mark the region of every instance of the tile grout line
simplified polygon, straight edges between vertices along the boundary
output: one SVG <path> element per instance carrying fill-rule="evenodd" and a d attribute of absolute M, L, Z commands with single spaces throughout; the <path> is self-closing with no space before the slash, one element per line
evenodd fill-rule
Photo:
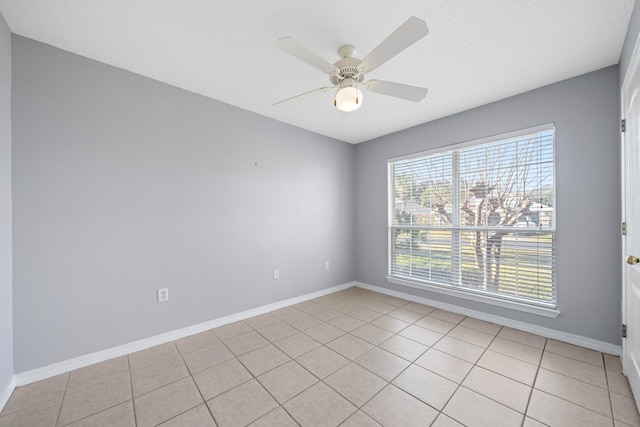
<path fill-rule="evenodd" d="M 288 413 L 276 398 L 272 394 L 258 379 L 244 363 L 238 358 L 242 355 L 236 355 L 235 353 L 231 352 L 234 356 L 238 363 L 240 363 L 245 370 L 251 375 L 251 379 L 243 382 L 230 389 L 225 391 L 214 397 L 210 400 L 214 399 L 249 382 L 250 381 L 255 380 L 258 385 L 269 394 L 269 396 L 276 402 L 277 406 L 271 410 L 254 420 L 250 421 L 250 425 L 251 424 L 259 420 L 279 407 L 282 407 L 284 411 Z M 271 345 L 281 351 L 278 347 L 265 337 L 263 336 L 269 344 L 262 346 L 242 354 L 247 354 L 259 349 L 267 347 L 269 345 Z M 252 325 L 247 324 L 250 328 L 261 336 L 262 336 L 258 331 L 251 326 Z M 263 373 L 263 374 L 271 371 L 283 365 L 279 365 L 275 367 Z M 213 418 L 213 413 L 211 413 L 211 414 Z M 223 343 L 225 346 L 227 345 Z M 227 350 L 232 351 L 230 349 Z M 214 419 L 215 422 L 215 416 Z"/>
<path fill-rule="evenodd" d="M 347 366 L 352 363 L 356 365 L 386 382 L 385 386 L 384 386 L 363 403 L 362 405 L 358 406 L 337 390 L 329 384 L 324 381 L 328 378 L 336 372 L 337 372 L 344 367 L 338 369 L 324 379 L 321 379 L 311 372 L 310 373 L 326 386 L 328 387 L 356 408 L 356 411 L 350 414 L 346 419 L 342 421 L 339 425 L 343 425 L 351 417 L 356 413 L 360 411 L 369 417 L 369 415 L 362 409 L 368 402 L 372 400 L 383 390 L 390 385 L 396 386 L 392 384 L 393 378 L 390 382 L 384 378 L 382 378 L 373 372 L 364 367 L 363 367 L 356 362 L 355 359 L 353 360 L 346 358 L 349 362 L 345 367 Z M 324 347 L 331 351 L 335 352 L 341 356 L 345 357 L 331 348 L 327 346 L 327 344 L 338 339 L 338 338 L 342 337 L 346 335 L 350 335 L 356 338 L 360 339 L 374 346 L 358 357 L 359 358 L 372 351 L 376 348 L 379 348 L 379 344 L 374 344 L 355 335 L 351 334 L 352 331 L 359 328 L 355 328 L 351 331 L 346 331 L 340 328 L 337 328 L 344 332 L 341 336 L 334 339 L 326 343 L 320 343 L 320 346 Z M 359 327 L 363 327 L 367 325 L 371 325 L 374 321 L 384 316 L 389 316 L 389 314 L 381 313 L 381 315 L 367 322 L 362 321 L 365 323 Z M 409 360 L 409 365 L 394 377 L 394 379 L 396 378 L 410 366 L 414 363 Z M 289 399 L 288 401 L 303 393 L 308 389 L 302 391 L 295 396 Z M 405 329 L 414 323 L 406 322 L 409 325 L 397 332 Z M 323 323 L 331 325 L 329 321 L 322 321 Z M 345 313 L 344 312 L 340 315 L 348 315 L 349 312 Z M 428 347 L 422 354 L 415 359 L 418 358 L 428 350 Z M 407 304 L 394 308 L 398 309 L 402 307 Z M 393 334 L 392 337 L 398 334 L 390 331 Z M 365 308 L 367 307 L 357 305 L 360 308 Z M 304 369 L 306 370 L 305 366 L 299 365 Z M 352 316 L 349 316 L 361 321 L 361 319 L 358 319 Z M 378 422 L 374 418 L 370 418 L 376 422 Z M 416 321 L 425 316 L 421 315 L 422 316 L 418 319 Z M 349 311 L 356 311 L 357 309 Z M 295 359 L 293 360 L 299 364 Z M 397 320 L 402 320 L 401 318 Z M 384 328 L 379 328 L 384 330 Z M 380 350 L 387 351 L 382 349 Z M 407 359 L 401 358 L 405 360 Z M 295 420 L 296 419 L 291 416 Z M 300 331 L 303 333 L 305 332 Z M 391 337 L 387 338 L 390 339 Z M 398 357 L 400 356 L 395 355 Z M 314 338 L 310 337 L 312 339 Z M 394 311 L 396 310 L 391 310 Z M 381 312 L 376 312 L 379 313 Z M 394 353 L 389 353 L 392 354 Z M 300 357 L 303 355 L 299 356 Z M 416 396 L 411 396 L 414 397 Z"/>
<path fill-rule="evenodd" d="M 226 349 L 233 357 L 239 363 L 246 369 L 253 378 L 253 374 L 242 364 L 237 355 L 229 348 L 222 338 L 215 333 L 213 329 L 209 331 L 211 331 Z M 192 379 L 196 387 L 202 398 L 205 405 L 213 420 L 216 425 L 219 425 L 213 413 L 199 387 L 192 374 Z M 213 397 L 209 401 L 219 396 L 244 384 L 251 380 L 247 380 L 218 395 Z M 237 322 L 240 322 L 248 327 L 253 331 L 255 331 L 250 325 L 243 320 Z M 245 334 L 240 334 L 229 337 L 229 339 L 240 336 Z M 205 369 L 199 372 L 203 372 L 207 369 Z M 225 361 L 224 363 L 229 361 Z"/>
<path fill-rule="evenodd" d="M 128 373 L 129 373 L 130 388 L 131 394 L 131 401 L 133 410 L 134 422 L 135 426 L 139 425 L 138 424 L 137 416 L 136 411 L 136 407 L 134 397 L 135 399 L 133 388 L 133 381 L 132 376 L 131 365 L 129 357 L 129 355 L 126 355 Z"/>
<path fill-rule="evenodd" d="M 167 386 L 172 385 L 183 380 L 190 377 L 193 382 L 196 389 L 201 396 L 205 405 L 206 403 L 195 381 L 191 372 L 185 362 L 182 354 L 175 343 L 175 341 L 171 341 L 161 345 L 172 344 L 183 362 L 187 371 L 188 375 L 180 378 L 148 391 L 138 396 L 134 396 L 133 387 L 133 383 L 131 371 L 129 368 L 132 394 L 132 402 L 134 409 L 134 415 L 137 426 L 137 419 L 135 407 L 135 398 L 144 396 L 149 394 L 155 391 Z M 195 406 L 187 409 L 182 412 L 160 422 L 163 423 L 179 416 L 195 408 L 201 404 Z M 143 368 L 146 369 L 150 366 L 154 366 L 159 364 L 163 362 L 158 362 Z M 130 369 L 129 355 L 127 356 L 128 364 Z"/>
<path fill-rule="evenodd" d="M 601 353 L 605 374 L 605 378 L 607 386 L 607 393 L 610 407 L 611 411 L 611 419 L 614 426 L 615 426 L 615 417 L 613 405 L 613 399 L 611 395 L 611 391 L 609 381 L 609 376 L 607 372 L 605 359 L 603 353 Z"/>
<path fill-rule="evenodd" d="M 615 422 L 614 412 L 613 414 L 611 391 L 608 384 L 608 378 L 606 373 L 606 369 L 603 369 L 607 386 L 606 389 L 597 385 L 587 382 L 569 375 L 542 367 L 540 361 L 540 366 L 536 373 L 536 378 L 537 380 L 537 375 L 540 369 L 544 369 L 547 371 L 573 381 L 576 381 L 591 387 L 594 387 L 607 393 L 608 399 L 611 406 L 611 417 Z M 607 415 L 590 408 L 582 404 L 573 402 L 561 396 L 559 396 L 549 391 L 538 389 L 534 387 L 533 388 L 543 393 L 568 403 L 568 404 L 576 406 L 607 418 Z M 567 356 L 545 350 L 552 354 L 563 357 L 572 361 L 583 363 L 592 366 L 592 367 L 602 369 L 595 365 Z M 603 358 L 604 353 L 600 352 Z"/>
<path fill-rule="evenodd" d="M 464 320 L 468 318 L 468 316 L 464 316 L 461 320 L 456 323 L 450 322 L 446 320 L 433 316 L 428 315 L 435 310 L 433 310 L 428 313 L 424 314 L 413 322 L 406 322 L 410 324 L 404 328 L 393 335 L 398 335 L 401 331 L 407 328 L 412 325 L 414 325 L 419 321 L 426 317 L 429 317 L 451 323 L 455 326 L 441 337 L 430 346 L 427 346 L 427 349 L 418 356 L 412 361 L 409 361 L 409 365 L 399 373 L 390 381 L 388 381 L 387 385 L 393 385 L 394 387 L 398 387 L 392 382 L 397 378 L 410 367 L 414 365 L 431 373 L 447 380 L 455 383 L 455 381 L 452 381 L 436 372 L 432 371 L 429 369 L 416 364 L 416 361 L 430 350 L 440 351 L 434 348 L 434 347 L 439 341 L 448 336 L 448 333 L 456 327 L 461 325 Z M 489 347 L 495 340 L 498 336 L 499 332 L 502 330 L 503 326 L 500 327 L 493 336 L 492 340 L 484 349 L 482 353 L 478 358 L 469 371 L 460 382 L 455 384 L 458 384 L 456 388 L 442 408 L 443 410 L 451 399 L 460 388 L 462 384 L 467 377 L 470 373 L 473 368 L 477 366 L 477 361 L 488 351 Z M 438 416 L 436 418 L 441 414 L 443 414 L 442 410 L 439 410 L 433 407 L 416 396 L 402 389 L 406 393 L 436 410 L 438 412 Z M 482 396 L 507 408 L 514 410 L 515 412 L 519 412 L 508 406 L 502 403 L 481 394 Z M 465 327 L 475 332 L 479 332 L 489 334 L 489 333 L 472 328 Z M 462 360 L 466 362 L 466 360 L 457 358 L 457 357 L 445 352 L 443 353 L 446 354 L 457 359 Z M 383 390 L 381 389 L 371 398 L 367 402 L 372 399 L 379 393 Z M 424 344 L 406 337 L 404 337 L 410 340 L 418 343 L 424 345 Z M 526 416 L 526 410 L 525 413 L 522 413 L 523 417 L 523 423 Z M 423 328 L 433 332 L 440 333 L 437 331 L 433 331 L 428 328 Z M 497 375 L 504 376 L 501 374 L 497 373 L 493 372 Z M 465 340 L 459 340 L 462 342 L 467 343 Z M 380 348 L 376 344 L 374 348 Z M 458 339 L 453 337 L 449 337 L 453 339 Z M 515 342 L 516 341 L 507 340 L 511 342 Z M 493 371 L 488 370 L 492 373 Z M 532 390 L 533 386 L 530 387 Z M 401 306 L 397 308 L 404 307 Z M 508 376 L 504 378 L 509 378 Z M 388 313 L 385 315 L 389 315 Z M 510 357 L 510 356 L 504 355 Z"/>
<path fill-rule="evenodd" d="M 195 374 L 204 371 L 212 367 L 210 367 L 202 370 L 195 373 L 192 373 L 185 361 L 184 356 L 175 343 L 175 341 L 170 342 L 175 346 L 178 353 L 186 368 L 189 375 L 188 376 L 193 382 L 198 392 L 202 399 L 202 403 L 199 404 L 180 413 L 175 415 L 167 420 L 161 421 L 164 422 L 176 418 L 181 415 L 195 408 L 201 404 L 203 404 L 206 406 L 209 413 L 214 421 L 215 423 L 215 418 L 209 407 L 208 402 L 204 397 L 193 376 Z M 211 330 L 206 330 L 208 331 L 214 334 L 214 335 L 227 350 L 233 355 L 233 359 L 229 359 L 214 366 L 216 366 L 234 359 L 239 363 L 252 375 L 252 379 L 257 379 L 246 367 L 240 360 L 236 354 L 232 352 L 220 337 Z M 252 380 L 250 379 L 243 382 L 218 395 L 215 396 L 210 399 L 211 400 L 248 382 Z M 144 394 L 147 394 L 166 386 L 173 384 L 188 377 L 184 377 L 170 383 L 157 388 Z M 257 332 L 255 329 L 242 320 L 238 322 L 242 322 L 248 326 L 253 331 Z M 228 338 L 233 338 L 245 334 L 237 334 Z M 266 345 L 257 348 L 251 351 L 266 347 Z M 205 348 L 210 346 L 205 346 Z M 246 334 L 251 332 L 247 332 Z M 209 345 L 212 346 L 213 344 Z"/>
<path fill-rule="evenodd" d="M 87 419 L 91 417 L 107 411 L 123 404 L 131 400 L 133 407 L 133 394 L 132 398 L 112 405 L 81 417 L 65 424 L 65 426 L 71 425 L 83 420 Z M 75 371 L 71 371 L 70 371 L 67 379 L 67 383 L 65 385 L 65 389 L 62 393 L 66 395 L 67 387 L 70 380 L 71 373 Z M 60 424 L 59 423 L 59 419 L 56 420 L 56 425 Z M 128 355 L 119 357 L 126 357 L 128 362 Z M 92 386 L 86 386 L 81 388 L 89 388 Z M 58 419 L 61 412 L 61 407 L 58 415 Z M 84 369 L 83 367 L 78 369 Z M 65 427 L 61 425 L 60 427 Z M 131 381 L 130 384 L 131 387 Z M 135 417 L 134 420 L 135 423 Z"/>
<path fill-rule="evenodd" d="M 491 341 L 484 349 L 482 353 L 478 358 L 469 371 L 461 381 L 456 389 L 452 394 L 443 407 L 443 410 L 451 399 L 463 384 L 464 381 L 475 367 L 481 368 L 486 370 L 494 374 L 519 383 L 526 386 L 530 389 L 529 395 L 529 399 L 530 399 L 534 386 L 526 384 L 497 372 L 487 368 L 482 367 L 477 364 L 478 362 L 486 352 L 490 350 L 489 348 L 494 341 L 498 338 L 500 338 L 510 342 L 522 345 L 529 346 L 520 342 L 511 340 L 503 337 L 499 337 L 499 333 L 505 326 L 501 326 L 496 332 Z M 527 416 L 526 413 L 526 407 L 524 412 L 521 412 L 503 403 L 477 392 L 470 390 L 479 394 L 484 397 L 500 405 L 515 411 L 523 415 L 523 423 Z M 521 362 L 528 363 L 522 360 L 507 354 L 493 350 L 491 350 L 503 356 L 508 357 Z M 475 332 L 479 332 L 487 334 L 489 333 L 482 331 L 472 328 L 467 327 Z M 468 344 L 472 344 L 466 341 L 458 339 L 459 338 L 449 337 L 450 338 L 455 339 Z M 541 357 L 538 362 L 537 367 L 540 365 L 544 349 L 542 349 Z M 453 357 L 458 357 L 445 352 L 443 353 Z M 464 319 L 456 325 L 456 326 L 460 326 Z M 448 335 L 447 332 L 441 339 Z M 424 368 L 431 372 L 434 372 L 427 368 Z M 466 361 L 467 360 L 457 358 L 460 360 Z M 545 347 L 546 345 L 546 337 L 545 339 Z M 536 368 L 536 376 L 538 370 Z M 440 351 L 438 350 L 434 348 L 435 351 Z M 466 316 L 465 319 L 470 317 Z M 434 374 L 441 376 L 437 373 Z M 534 384 L 535 382 L 535 376 L 534 378 Z M 528 346 L 534 348 L 536 347 Z M 433 344 L 435 345 L 437 342 Z M 432 346 L 430 349 L 434 347 Z M 527 404 L 528 407 L 528 401 Z"/>
<path fill-rule="evenodd" d="M 252 424 L 257 421 L 279 408 L 281 408 L 296 424 L 300 425 L 293 415 L 289 413 L 284 406 L 284 403 L 280 403 L 273 395 L 259 380 L 247 367 L 239 358 L 240 355 L 237 355 L 230 350 L 221 338 L 216 335 L 220 341 L 234 357 L 252 377 L 259 384 L 261 388 L 265 390 L 273 400 L 277 403 L 277 407 L 262 415 L 255 420 L 251 421 Z M 320 382 L 323 382 L 323 380 L 319 378 L 314 374 L 309 371 L 297 361 L 297 360 L 286 353 L 281 349 L 273 342 L 263 335 L 256 329 L 247 323 L 242 321 L 246 325 L 261 336 L 266 339 L 269 344 L 262 346 L 243 354 L 247 354 L 253 351 L 272 345 L 280 351 L 284 353 L 290 360 L 267 371 L 259 375 L 262 375 L 272 371 L 285 364 L 291 361 L 295 363 L 307 372 L 308 372 L 318 380 L 314 385 Z M 295 333 L 301 333 L 304 335 L 317 342 L 313 337 L 311 337 L 304 333 L 304 331 L 298 329 L 284 320 L 281 319 L 276 316 L 275 317 L 281 321 L 293 327 L 297 332 Z M 252 380 L 250 379 L 235 386 L 230 389 L 223 392 L 218 395 L 211 398 L 210 400 L 214 399 Z M 288 399 L 287 402 L 293 399 L 297 396 L 309 389 L 305 389 Z M 215 421 L 215 418 L 211 412 L 209 408 L 208 409 Z M 319 342 L 320 346 L 324 346 L 325 345 Z M 244 334 L 240 334 L 235 336 L 245 335 Z M 302 311 L 304 314 L 309 314 L 303 311 Z M 289 337 L 286 337 L 281 339 L 283 340 Z M 196 382 L 196 387 L 199 389 Z M 327 322 L 321 321 L 325 324 Z M 229 338 L 235 338 L 233 336 Z M 205 399 L 205 404 L 207 402 Z M 301 355 L 297 357 L 301 357 Z M 204 401 L 204 395 L 203 398 Z"/>
<path fill-rule="evenodd" d="M 548 339 L 546 338 L 543 346 L 541 355 L 536 368 L 536 372 L 534 376 L 533 380 L 525 408 L 525 416 L 523 419 L 523 425 L 526 420 L 530 404 L 537 380 L 538 375 L 540 371 L 543 357 L 547 347 Z M 538 420 L 537 421 L 542 422 Z"/>
<path fill-rule="evenodd" d="M 195 380 L 193 377 L 193 374 L 189 368 L 185 360 L 184 361 L 184 356 L 178 347 L 174 340 L 173 342 L 186 368 L 190 378 L 199 394 L 202 399 L 202 402 L 211 416 L 212 419 L 216 425 L 215 418 L 202 394 L 202 393 Z M 166 422 L 170 420 L 178 417 L 195 408 L 201 404 L 199 404 L 184 411 L 183 412 L 172 417 L 167 420 L 162 421 L 162 423 Z M 206 330 L 211 332 L 217 339 L 219 339 L 212 330 Z M 224 345 L 222 340 L 219 341 Z M 181 379 L 177 381 L 181 381 Z M 198 350 L 193 350 L 196 351 Z"/>
<path fill-rule="evenodd" d="M 65 386 L 63 391 L 62 396 L 58 410 L 57 416 L 56 417 L 55 426 L 58 426 L 62 410 L 62 406 L 64 402 L 64 398 L 67 392 L 68 386 L 70 379 L 71 375 L 71 371 L 67 373 L 67 377 L 65 382 Z"/>
<path fill-rule="evenodd" d="M 574 361 L 583 363 L 594 367 L 595 368 L 603 369 L 607 386 L 606 390 L 599 386 L 565 374 L 565 373 L 548 370 L 553 373 L 561 376 L 607 392 L 609 402 L 611 411 L 611 419 L 615 424 L 615 417 L 613 411 L 611 397 L 611 393 L 608 382 L 608 377 L 606 373 L 606 368 L 601 368 L 588 362 L 584 362 L 575 358 L 547 350 L 547 343 L 549 339 L 546 339 L 541 358 L 537 368 L 534 383 L 531 394 L 536 390 L 563 401 L 569 404 L 589 411 L 604 417 L 608 416 L 583 405 L 578 403 L 575 403 L 553 393 L 539 389 L 535 387 L 538 375 L 541 369 L 546 369 L 541 366 L 542 362 L 542 358 L 546 352 Z M 604 352 L 598 352 L 603 360 L 603 367 L 604 365 Z M 530 402 L 531 396 L 527 405 L 527 411 Z"/>
<path fill-rule="evenodd" d="M 408 322 L 404 321 L 409 324 L 400 330 L 383 342 L 386 341 L 394 336 L 398 335 L 409 340 L 428 347 L 416 357 L 413 361 L 405 359 L 401 357 L 396 355 L 396 356 L 409 362 L 408 366 L 403 369 L 397 374 L 393 378 L 393 379 L 389 381 L 385 380 L 387 379 L 381 378 L 388 383 L 383 387 L 370 398 L 363 404 L 357 410 L 362 410 L 361 408 L 365 406 L 368 402 L 372 400 L 388 386 L 392 386 L 397 388 L 405 393 L 432 408 L 439 414 L 434 418 L 434 422 L 443 411 L 437 409 L 425 402 L 420 399 L 419 397 L 415 396 L 409 392 L 404 390 L 393 383 L 393 381 L 399 377 L 403 373 L 413 365 L 418 367 L 422 369 L 425 369 L 419 365 L 416 365 L 415 362 L 417 360 L 421 357 L 431 349 L 443 338 L 448 335 L 444 334 L 430 346 L 427 346 L 423 343 L 414 340 L 410 338 L 399 335 L 400 332 L 413 325 L 420 327 L 421 326 L 415 325 L 418 321 L 422 319 L 435 310 L 433 310 L 426 314 L 422 315 L 417 319 L 413 322 Z M 377 318 L 372 320 L 365 324 L 370 324 L 383 316 L 387 316 L 394 317 L 387 313 Z M 381 343 L 377 345 L 374 344 L 374 348 L 371 349 L 365 353 L 363 355 L 371 351 L 375 348 L 378 348 Z M 454 325 L 458 326 L 467 316 L 465 316 L 459 322 Z M 443 377 L 437 373 L 433 372 L 436 376 L 437 375 L 448 380 L 447 378 Z M 403 307 L 409 303 L 403 305 L 396 308 L 397 309 Z M 377 376 L 376 374 L 363 367 L 366 370 Z M 347 398 L 343 396 L 336 390 L 334 390 L 344 398 Z M 361 366 L 354 361 L 351 363 L 355 363 L 359 366 Z M 431 330 L 427 328 L 422 328 L 424 329 Z M 432 331 L 432 332 L 439 333 L 436 331 Z M 331 387 L 328 383 L 327 386 Z M 399 319 L 397 319 L 403 321 L 405 320 Z M 443 410 L 445 405 L 446 407 L 446 402 L 443 408 Z M 432 372 L 427 369 L 425 370 Z M 365 414 L 367 412 L 363 411 Z M 380 350 L 387 351 L 382 349 Z M 420 314 L 422 313 L 417 313 Z M 434 318 L 438 319 L 435 317 Z M 380 328 L 383 329 L 385 328 Z"/>
<path fill-rule="evenodd" d="M 394 380 L 415 363 L 396 355 L 398 357 L 409 362 L 409 365 L 403 369 L 390 381 L 380 377 L 376 374 L 365 368 L 356 363 L 355 360 L 350 360 L 350 363 L 354 363 L 364 369 L 386 382 L 386 385 L 376 392 L 359 407 L 355 406 L 352 402 L 328 384 L 323 381 L 325 380 L 319 380 L 337 393 L 342 397 L 352 404 L 352 405 L 356 407 L 356 411 L 339 424 L 342 425 L 354 414 L 359 411 L 361 411 L 377 423 L 379 422 L 367 413 L 367 412 L 362 409 L 365 406 L 385 389 L 389 386 L 398 387 L 391 382 Z M 410 324 L 405 327 L 396 333 L 395 333 L 390 337 L 388 339 L 383 341 L 384 342 L 396 335 L 403 330 L 416 323 L 414 322 L 412 323 L 406 322 Z M 363 326 L 372 324 L 372 322 L 384 316 L 388 316 L 390 314 L 382 314 L 382 316 L 377 317 L 369 322 L 366 322 Z M 378 343 L 378 345 L 373 344 L 374 347 L 361 355 L 358 358 L 370 352 L 376 348 L 380 348 Z M 418 355 L 414 361 L 416 360 L 429 350 L 430 347 L 426 347 L 428 348 Z M 399 388 L 401 390 L 416 399 L 422 402 L 422 401 L 415 396 Z M 427 315 L 422 315 L 416 322 L 422 318 Z M 418 342 L 405 337 L 403 337 L 415 342 Z M 430 408 L 432 406 L 427 404 Z M 339 369 L 334 372 L 335 374 Z M 345 333 L 349 335 L 349 332 Z M 397 320 L 402 320 L 401 318 Z M 330 347 L 329 349 L 333 351 Z M 326 377 L 328 378 L 330 376 L 330 375 Z M 380 350 L 387 351 L 382 349 Z M 403 306 L 397 307 L 399 308 Z M 423 345 L 425 344 L 419 343 Z M 380 328 L 383 329 L 385 328 Z M 344 365 L 347 366 L 349 365 Z"/>
<path fill-rule="evenodd" d="M 439 414 L 443 414 L 443 412 L 446 407 L 450 402 L 453 397 L 458 391 L 462 386 L 463 383 L 475 367 L 478 366 L 477 363 L 488 350 L 490 345 L 497 338 L 498 334 L 503 327 L 501 326 L 491 341 L 476 360 L 471 368 L 457 386 L 455 390 L 447 400 L 443 406 Z M 510 409 L 513 409 L 488 397 L 481 394 L 484 397 L 502 405 Z M 462 422 L 446 414 L 444 415 L 453 419 L 458 422 L 462 423 Z M 458 326 L 462 321 L 457 324 Z M 465 318 L 469 318 L 466 315 Z M 453 336 L 449 338 L 454 338 Z M 472 391 L 475 393 L 475 391 L 471 390 Z M 456 328 L 454 327 L 452 330 Z M 443 336 L 449 336 L 448 335 Z"/>
<path fill-rule="evenodd" d="M 410 362 L 408 366 L 401 371 L 390 381 L 383 378 L 366 368 L 358 364 L 355 360 L 367 354 L 377 348 L 379 349 L 379 344 L 374 344 L 364 339 L 351 334 L 352 331 L 349 332 L 345 331 L 345 333 L 364 340 L 366 342 L 373 345 L 374 347 L 368 350 L 364 353 L 353 360 L 349 360 L 349 364 L 345 365 L 345 367 L 352 363 L 356 364 L 356 365 L 386 382 L 386 384 L 379 390 L 375 393 L 361 405 L 358 407 L 345 396 L 342 395 L 339 391 L 334 389 L 331 385 L 327 383 L 323 380 L 320 381 L 323 383 L 349 402 L 355 407 L 356 407 L 356 411 L 339 424 L 342 425 L 354 414 L 359 411 L 361 411 L 366 414 L 372 419 L 377 422 L 374 418 L 370 417 L 362 408 L 370 401 L 372 400 L 387 387 L 390 385 L 396 386 L 392 384 L 392 381 L 404 372 L 414 362 Z M 368 325 L 372 325 L 372 321 L 373 322 L 384 316 L 389 316 L 389 313 L 387 313 L 374 319 L 369 322 L 365 322 L 361 327 Z M 406 322 L 410 324 L 409 325 L 397 332 L 399 332 L 405 329 L 416 322 L 412 323 Z M 398 334 L 393 332 L 393 335 L 387 339 L 389 339 Z M 338 371 L 343 368 L 340 368 L 333 373 Z M 418 358 L 425 353 L 423 352 Z M 332 375 L 331 373 L 327 378 Z M 353 330 L 358 329 L 357 327 Z M 401 318 L 397 320 L 402 320 Z M 380 328 L 384 330 L 384 328 Z M 386 340 L 382 341 L 385 342 Z M 381 350 L 385 351 L 384 349 Z"/>
<path fill-rule="evenodd" d="M 278 407 L 282 408 L 291 418 L 295 420 L 278 400 L 273 395 L 260 381 L 247 367 L 240 359 L 240 355 L 236 355 L 219 336 L 216 335 L 220 341 L 225 347 L 233 356 L 236 361 L 247 371 L 251 375 L 251 379 L 250 379 L 239 384 L 211 398 L 210 400 L 214 399 L 248 382 L 252 379 L 255 379 L 258 384 L 265 390 L 278 405 Z M 259 347 L 247 352 L 242 354 L 247 354 L 265 347 L 269 345 L 273 346 L 284 353 L 291 361 L 295 362 L 299 365 L 305 370 L 307 369 L 302 366 L 293 358 L 283 351 L 273 342 L 268 338 L 263 335 L 256 329 L 255 329 L 250 325 L 247 322 L 241 321 L 246 325 L 253 331 L 257 333 L 266 340 L 267 340 L 268 344 Z M 291 326 L 298 332 L 295 333 L 301 333 L 307 336 L 304 332 L 293 326 L 284 320 L 276 316 L 272 315 L 279 320 Z M 285 364 L 290 362 L 286 362 L 281 365 L 279 365 L 259 375 L 262 375 L 272 371 Z M 278 408 L 275 408 L 265 414 L 261 415 L 257 420 L 252 421 L 252 423 L 257 421 L 261 418 Z M 250 333 L 251 332 L 246 332 L 245 334 L 241 334 L 229 337 L 229 339 Z M 293 399 L 296 396 L 292 396 L 289 400 Z M 318 378 L 318 382 L 323 381 Z M 304 390 L 296 395 L 301 394 Z M 284 337 L 283 340 L 289 337 Z M 213 414 L 210 415 L 213 417 Z M 291 336 L 296 334 L 292 334 Z M 310 337 L 309 337 L 309 338 L 314 339 Z M 313 375 L 313 373 L 310 374 Z M 269 313 L 264 313 L 267 314 Z M 233 359 L 228 359 L 231 360 Z M 204 400 L 204 395 L 203 398 Z M 214 420 L 215 422 L 215 417 Z"/>
<path fill-rule="evenodd" d="M 315 373 L 311 372 L 297 361 L 297 358 L 294 358 L 283 352 L 290 360 L 285 363 L 293 362 L 295 363 L 315 378 L 317 379 L 316 383 L 306 389 L 301 391 L 295 395 L 289 398 L 286 402 L 280 403 L 275 397 L 246 366 L 240 360 L 238 356 L 234 355 L 238 361 L 252 376 L 260 385 L 274 400 L 283 411 L 295 422 L 299 425 L 298 421 L 295 418 L 284 406 L 284 404 L 292 400 L 303 393 L 310 388 L 313 387 L 319 383 L 323 383 L 324 385 L 328 387 L 339 395 L 354 406 L 356 409 L 347 419 L 351 416 L 356 412 L 360 410 L 356 405 L 324 381 L 326 379 L 319 378 Z M 350 333 L 339 328 L 338 329 L 345 333 L 326 343 L 319 342 L 314 338 L 305 333 L 303 330 L 299 330 L 294 327 L 298 332 L 296 333 L 302 333 L 302 334 L 319 343 L 319 347 L 315 348 L 325 347 L 327 350 L 335 352 L 336 351 L 327 346 L 328 343 L 333 341 L 345 335 L 350 335 Z M 256 329 L 254 329 L 251 325 L 247 325 L 251 328 L 256 332 L 265 338 L 269 343 L 268 345 L 272 345 L 279 350 L 282 351 L 276 344 L 263 335 Z M 317 325 L 324 324 L 335 327 L 336 326 L 331 325 L 328 320 L 326 321 L 321 319 L 317 317 L 312 314 L 302 311 L 305 313 L 319 320 L 321 323 Z M 276 369 L 285 364 L 281 364 L 259 375 L 263 375 Z M 252 421 L 253 422 L 257 421 L 273 411 L 278 408 L 274 408 L 274 409 L 264 414 L 256 420 Z M 301 357 L 304 355 L 314 350 L 308 351 L 297 357 Z M 229 390 L 231 390 L 251 380 L 247 380 L 247 381 L 237 386 Z M 350 364 L 356 362 L 348 359 Z M 263 346 L 258 348 L 263 348 L 267 346 Z M 341 369 L 340 368 L 334 372 L 334 373 Z M 225 394 L 228 390 L 221 394 Z M 342 423 L 346 422 L 346 418 Z M 341 312 L 341 315 L 346 314 Z M 311 329 L 310 327 L 305 330 Z M 284 322 L 288 324 L 285 320 Z M 341 354 L 336 352 L 336 354 Z"/>

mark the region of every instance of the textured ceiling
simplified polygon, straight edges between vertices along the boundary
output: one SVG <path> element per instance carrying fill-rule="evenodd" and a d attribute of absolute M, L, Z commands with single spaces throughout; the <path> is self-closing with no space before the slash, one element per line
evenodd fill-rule
<path fill-rule="evenodd" d="M 334 0 L 314 1 L 284 0 L 0 0 L 0 9 L 12 32 L 287 123 L 347 142 L 358 143 L 552 83 L 618 63 L 634 0 L 419 0 L 394 1 Z M 353 44 L 357 51 L 356 57 L 362 58 L 410 16 L 416 16 L 426 21 L 430 34 L 370 74 L 368 78 L 394 81 L 429 88 L 428 96 L 418 104 L 365 91 L 362 108 L 354 112 L 344 114 L 333 107 L 334 90 L 319 94 L 279 108 L 272 107 L 273 103 L 329 84 L 327 76 L 276 48 L 275 43 L 280 37 L 291 36 L 330 62 L 338 60 L 337 48 L 345 44 Z"/>

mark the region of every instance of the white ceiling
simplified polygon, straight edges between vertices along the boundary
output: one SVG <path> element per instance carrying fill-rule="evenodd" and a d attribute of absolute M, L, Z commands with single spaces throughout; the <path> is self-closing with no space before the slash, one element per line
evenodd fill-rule
<path fill-rule="evenodd" d="M 296 126 L 350 143 L 358 143 L 618 63 L 634 0 L 409 0 L 402 1 L 332 0 L 317 1 L 281 0 L 0 0 L 0 9 L 12 32 Z M 370 74 L 369 78 L 394 81 L 429 88 L 428 96 L 418 104 L 365 91 L 362 108 L 352 113 L 342 113 L 333 107 L 334 90 L 278 108 L 272 107 L 272 103 L 330 84 L 326 75 L 276 48 L 275 43 L 280 37 L 291 36 L 330 62 L 338 60 L 337 48 L 345 44 L 353 44 L 357 51 L 356 57 L 362 58 L 410 16 L 416 16 L 426 21 L 430 34 Z"/>

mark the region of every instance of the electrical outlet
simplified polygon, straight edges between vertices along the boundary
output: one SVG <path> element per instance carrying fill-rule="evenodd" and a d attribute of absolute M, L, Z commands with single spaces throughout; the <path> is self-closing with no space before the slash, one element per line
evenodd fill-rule
<path fill-rule="evenodd" d="M 162 289 L 158 289 L 157 292 L 157 296 L 158 302 L 164 302 L 168 301 L 168 288 L 164 288 Z"/>
<path fill-rule="evenodd" d="M 279 279 L 279 271 L 278 269 L 274 269 L 273 272 L 273 279 L 275 280 Z"/>
<path fill-rule="evenodd" d="M 329 261 L 325 261 L 324 266 L 325 270 L 329 270 L 330 266 L 330 262 Z"/>

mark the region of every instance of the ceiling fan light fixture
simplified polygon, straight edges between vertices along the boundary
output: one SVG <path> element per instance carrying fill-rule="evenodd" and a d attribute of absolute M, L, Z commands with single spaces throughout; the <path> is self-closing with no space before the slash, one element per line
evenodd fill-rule
<path fill-rule="evenodd" d="M 346 112 L 351 112 L 357 110 L 362 104 L 363 97 L 362 92 L 358 89 L 356 83 L 343 86 L 337 91 L 334 101 L 334 106 L 341 111 Z"/>

